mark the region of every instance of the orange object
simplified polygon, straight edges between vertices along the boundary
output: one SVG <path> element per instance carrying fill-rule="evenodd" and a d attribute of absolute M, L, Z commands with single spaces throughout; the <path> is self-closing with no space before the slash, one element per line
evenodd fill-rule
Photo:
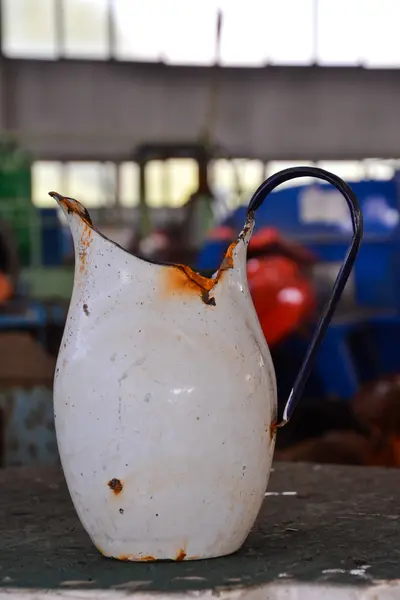
<path fill-rule="evenodd" d="M 263 227 L 252 236 L 248 249 L 247 271 L 249 287 L 258 317 L 265 337 L 270 347 L 275 345 L 286 337 L 302 328 L 310 319 L 316 309 L 316 299 L 313 287 L 311 283 L 303 272 L 302 267 L 310 265 L 316 262 L 315 257 L 298 243 L 282 238 L 276 228 L 270 227 Z M 215 228 L 209 233 L 208 238 L 223 241 L 231 241 L 236 237 L 233 229 L 227 226 L 220 226 Z"/>
<path fill-rule="evenodd" d="M 248 261 L 248 277 L 249 287 L 260 323 L 268 344 L 272 346 L 300 328 L 312 315 L 316 304 L 315 295 L 311 284 L 302 274 L 298 265 L 291 260 L 280 256 L 255 258 Z"/>
<path fill-rule="evenodd" d="M 0 304 L 7 301 L 8 300 L 13 296 L 14 291 L 12 283 L 10 279 L 4 274 L 0 272 Z"/>
<path fill-rule="evenodd" d="M 259 320 L 268 344 L 273 346 L 300 328 L 313 314 L 316 307 L 316 299 L 312 285 L 302 271 L 302 265 L 312 264 L 315 259 L 309 252 L 297 244 L 283 239 L 275 228 L 262 228 L 252 239 L 249 246 L 247 269 L 249 287 Z"/>

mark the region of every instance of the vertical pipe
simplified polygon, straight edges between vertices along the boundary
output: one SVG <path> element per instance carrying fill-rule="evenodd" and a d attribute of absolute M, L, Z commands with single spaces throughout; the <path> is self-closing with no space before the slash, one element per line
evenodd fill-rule
<path fill-rule="evenodd" d="M 107 37 L 109 56 L 109 60 L 116 60 L 117 35 L 117 29 L 116 25 L 115 16 L 116 8 L 114 0 L 107 0 Z"/>

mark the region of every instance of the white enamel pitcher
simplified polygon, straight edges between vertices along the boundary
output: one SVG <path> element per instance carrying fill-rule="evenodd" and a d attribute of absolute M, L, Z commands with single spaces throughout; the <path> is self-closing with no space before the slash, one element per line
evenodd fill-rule
<path fill-rule="evenodd" d="M 362 215 L 354 192 L 340 179 L 327 171 L 311 167 L 285 169 L 263 182 L 250 201 L 245 226 L 235 242 L 231 244 L 217 273 L 211 278 L 203 277 L 184 265 L 149 263 L 126 252 L 94 228 L 87 210 L 77 201 L 51 192 L 66 215 L 74 239 L 76 263 L 74 287 L 56 369 L 54 388 L 54 411 L 59 450 L 66 481 L 78 516 L 97 549 L 106 557 L 132 561 L 183 560 L 206 559 L 235 553 L 246 540 L 263 502 L 271 467 L 277 427 L 287 423 L 304 387 L 314 355 L 331 318 L 354 263 L 362 237 Z M 270 355 L 249 292 L 246 275 L 246 253 L 254 223 L 254 214 L 267 195 L 282 182 L 308 175 L 332 183 L 344 196 L 351 211 L 354 234 L 352 242 L 285 408 L 282 421 L 278 423 L 275 375 Z"/>

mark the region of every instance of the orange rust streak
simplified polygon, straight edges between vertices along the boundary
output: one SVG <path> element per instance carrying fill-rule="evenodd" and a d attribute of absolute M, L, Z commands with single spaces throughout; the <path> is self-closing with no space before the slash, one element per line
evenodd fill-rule
<path fill-rule="evenodd" d="M 84 210 L 80 210 L 78 206 L 71 201 L 70 199 L 64 197 L 60 200 L 60 204 L 61 203 L 66 207 L 67 211 L 77 214 L 84 221 L 87 226 L 92 227 L 92 224 L 87 217 L 87 215 L 82 211 Z"/>
<path fill-rule="evenodd" d="M 186 553 L 184 549 L 180 549 L 177 554 L 175 560 L 178 561 L 183 561 L 186 557 Z"/>
<path fill-rule="evenodd" d="M 79 269 L 82 275 L 85 271 L 87 266 L 87 252 L 89 248 L 92 241 L 92 228 L 88 224 L 84 218 L 85 224 L 84 229 L 81 236 L 79 254 Z"/>
<path fill-rule="evenodd" d="M 117 559 L 121 561 L 131 561 L 150 562 L 158 560 L 149 555 L 149 556 L 138 557 L 136 556 L 129 556 L 121 555 L 123 556 L 118 556 Z"/>
<path fill-rule="evenodd" d="M 238 242 L 234 241 L 229 247 L 215 278 L 211 278 L 205 277 L 197 273 L 187 266 L 182 264 L 172 265 L 166 270 L 167 278 L 166 293 L 172 293 L 176 292 L 185 293 L 195 293 L 210 292 L 215 286 L 221 278 L 223 274 L 227 269 L 231 269 L 234 265 L 233 258 L 233 251 Z"/>
<path fill-rule="evenodd" d="M 270 437 L 271 443 L 277 434 L 278 424 L 276 421 L 270 424 L 269 428 Z"/>

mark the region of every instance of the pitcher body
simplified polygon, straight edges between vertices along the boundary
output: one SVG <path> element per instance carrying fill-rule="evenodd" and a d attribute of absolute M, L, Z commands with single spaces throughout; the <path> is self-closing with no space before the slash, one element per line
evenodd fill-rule
<path fill-rule="evenodd" d="M 301 395 L 319 345 L 341 295 L 357 255 L 362 235 L 362 216 L 355 194 L 340 178 L 315 166 L 286 169 L 270 177 L 257 189 L 250 202 L 245 227 L 228 250 L 220 268 L 211 279 L 204 277 L 183 265 L 157 265 L 132 256 L 96 231 L 85 208 L 75 200 L 51 193 L 65 213 L 73 235 L 75 247 L 75 276 L 73 293 L 57 363 L 54 387 L 55 423 L 60 456 L 69 491 L 80 520 L 99 551 L 107 557 L 135 561 L 204 559 L 231 554 L 241 547 L 255 521 L 264 498 L 270 472 L 276 428 L 287 423 Z M 281 422 L 277 423 L 276 381 L 271 359 L 248 289 L 246 273 L 246 251 L 254 223 L 254 213 L 273 189 L 288 179 L 307 176 L 317 177 L 334 185 L 344 196 L 351 210 L 354 236 L 286 405 Z"/>
<path fill-rule="evenodd" d="M 181 267 L 150 264 L 128 254 L 94 230 L 75 213 L 70 215 L 77 251 L 74 289 L 57 365 L 54 389 L 56 431 L 63 469 L 74 505 L 84 527 L 98 549 L 103 555 L 127 560 L 198 559 L 226 555 L 237 550 L 248 535 L 260 508 L 268 481 L 274 446 L 274 437 L 271 426 L 276 418 L 276 384 L 269 351 L 259 326 L 247 286 L 244 256 L 250 231 L 242 235 L 229 251 L 226 268 L 221 269 L 217 283 L 209 290 L 210 282 Z"/>

